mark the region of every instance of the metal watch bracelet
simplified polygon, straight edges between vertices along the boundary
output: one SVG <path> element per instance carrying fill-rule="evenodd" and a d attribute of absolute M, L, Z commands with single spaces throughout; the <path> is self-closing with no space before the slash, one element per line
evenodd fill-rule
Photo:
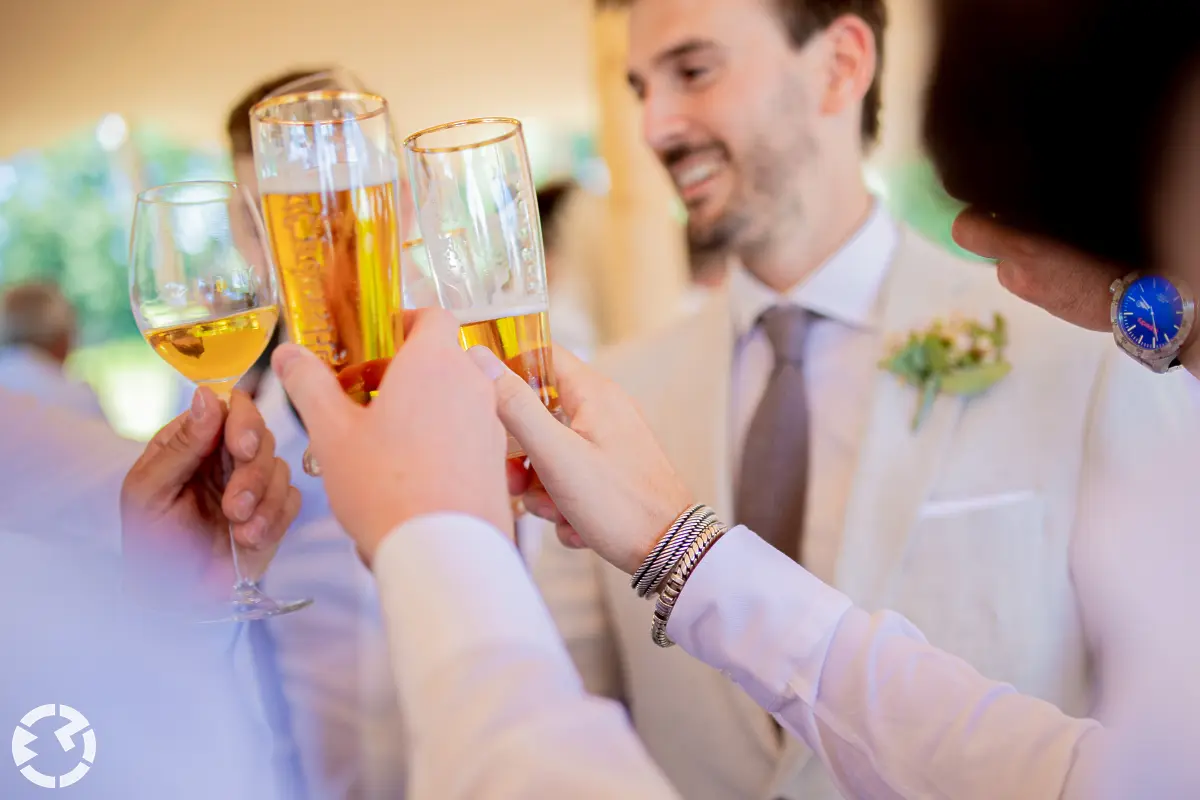
<path fill-rule="evenodd" d="M 684 555 L 669 574 L 656 603 L 651 629 L 651 638 L 658 647 L 668 648 L 675 644 L 667 635 L 666 631 L 668 622 L 677 600 L 690 575 L 713 544 L 721 538 L 728 529 L 724 524 L 714 518 L 699 534 L 689 546 Z"/>

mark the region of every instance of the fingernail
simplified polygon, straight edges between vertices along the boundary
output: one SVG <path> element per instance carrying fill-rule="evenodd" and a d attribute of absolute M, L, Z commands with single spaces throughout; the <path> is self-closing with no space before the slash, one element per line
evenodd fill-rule
<path fill-rule="evenodd" d="M 203 390 L 198 389 L 194 394 L 193 400 L 191 406 L 191 415 L 194 420 L 199 420 L 204 417 L 206 405 L 205 394 Z"/>
<path fill-rule="evenodd" d="M 505 366 L 490 349 L 480 344 L 472 347 L 467 351 L 468 355 L 485 376 L 492 380 L 496 380 L 506 370 Z"/>
<path fill-rule="evenodd" d="M 234 501 L 232 510 L 236 521 L 244 521 L 249 518 L 254 509 L 256 500 L 254 494 L 249 491 L 244 491 L 237 496 Z"/>
<path fill-rule="evenodd" d="M 275 352 L 272 358 L 272 364 L 275 370 L 276 374 L 282 377 L 288 366 L 296 358 L 298 354 L 294 348 L 286 344 L 279 347 Z"/>
<path fill-rule="evenodd" d="M 252 458 L 257 454 L 260 440 L 258 434 L 252 431 L 247 431 L 240 436 L 239 443 L 245 457 Z"/>
<path fill-rule="evenodd" d="M 263 543 L 266 530 L 266 522 L 264 518 L 260 516 L 254 518 L 252 521 L 246 524 L 243 530 L 243 537 L 248 545 L 252 547 L 258 547 Z"/>

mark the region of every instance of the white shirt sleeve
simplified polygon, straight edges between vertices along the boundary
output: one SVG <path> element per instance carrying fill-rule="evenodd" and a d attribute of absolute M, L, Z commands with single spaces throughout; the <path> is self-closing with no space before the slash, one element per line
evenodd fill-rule
<path fill-rule="evenodd" d="M 1083 791 L 1073 770 L 1086 749 L 1097 753 L 1099 722 L 1068 717 L 1048 703 L 1017 693 L 1013 687 L 985 679 L 963 660 L 930 646 L 912 624 L 894 612 L 866 613 L 745 528 L 737 526 L 716 543 L 689 578 L 670 619 L 668 634 L 686 651 L 726 674 L 790 731 L 804 740 L 827 766 L 844 795 L 855 797 L 1056 799 Z"/>
<path fill-rule="evenodd" d="M 612 798 L 633 797 L 648 800 L 677 797 L 637 740 L 621 708 L 613 702 L 588 696 L 515 547 L 488 524 L 464 515 L 440 514 L 413 519 L 391 532 L 374 559 L 396 682 L 408 730 L 411 798 L 444 800 L 528 797 Z"/>

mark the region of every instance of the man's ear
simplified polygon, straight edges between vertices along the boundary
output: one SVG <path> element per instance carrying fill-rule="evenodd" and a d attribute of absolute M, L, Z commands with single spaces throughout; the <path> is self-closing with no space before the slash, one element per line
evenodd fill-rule
<path fill-rule="evenodd" d="M 869 25 L 858 16 L 846 14 L 833 21 L 821 35 L 826 40 L 828 49 L 827 81 L 820 106 L 821 113 L 830 116 L 840 115 L 848 108 L 860 108 L 863 100 L 875 79 L 878 57 L 874 34 Z"/>

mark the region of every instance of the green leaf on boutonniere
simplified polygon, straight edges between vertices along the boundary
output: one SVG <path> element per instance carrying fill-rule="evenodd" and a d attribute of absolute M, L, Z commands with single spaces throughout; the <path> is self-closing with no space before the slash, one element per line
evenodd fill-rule
<path fill-rule="evenodd" d="M 966 368 L 946 376 L 942 381 L 942 390 L 950 394 L 965 396 L 971 396 L 979 394 L 985 391 L 1005 377 L 1011 370 L 1011 365 L 1005 361 L 989 364 Z"/>
<path fill-rule="evenodd" d="M 913 430 L 917 429 L 932 407 L 938 395 L 943 393 L 967 397 L 982 393 L 1003 379 L 1012 368 L 1004 358 L 1004 350 L 1009 340 L 1005 318 L 996 313 L 991 329 L 975 321 L 953 319 L 947 323 L 936 321 L 926 330 L 910 332 L 906 339 L 897 342 L 878 365 L 919 391 L 918 407 L 913 421 Z"/>

